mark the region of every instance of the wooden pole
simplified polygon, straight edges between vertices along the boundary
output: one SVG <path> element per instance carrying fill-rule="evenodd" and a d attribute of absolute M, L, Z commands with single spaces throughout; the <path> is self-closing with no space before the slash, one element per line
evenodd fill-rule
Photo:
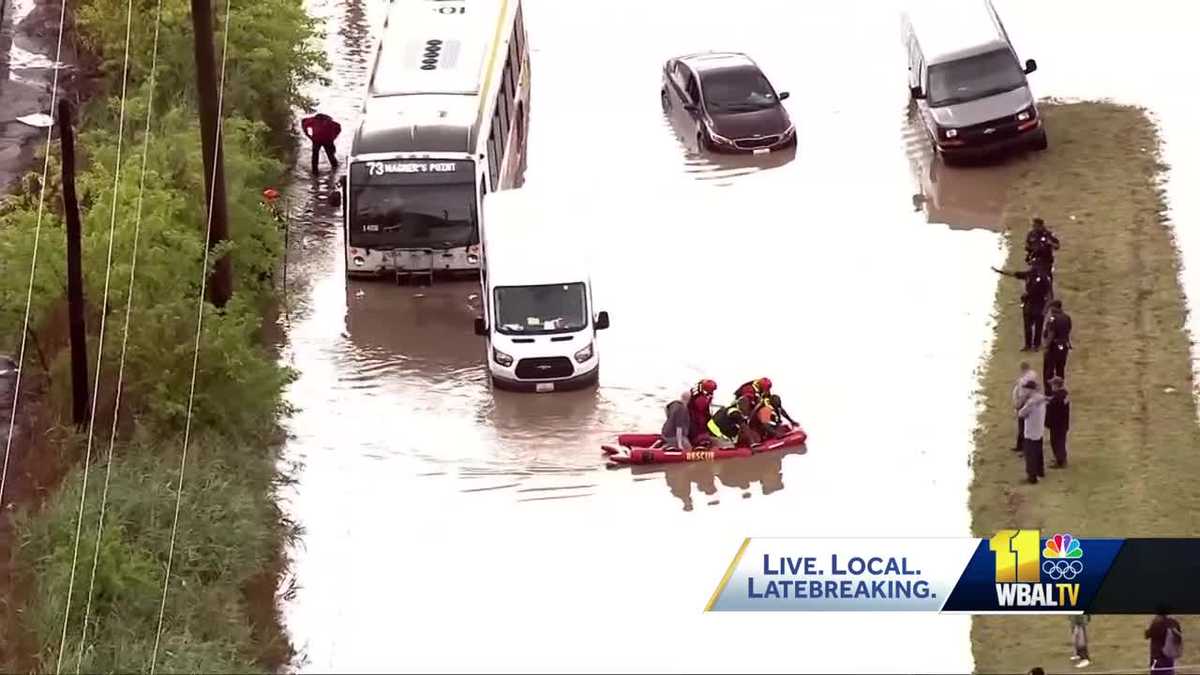
<path fill-rule="evenodd" d="M 228 219 L 223 159 L 223 144 L 219 131 L 218 91 L 213 42 L 213 17 L 209 0 L 191 0 L 199 109 L 203 158 L 205 169 L 206 196 L 212 212 L 207 214 L 210 224 L 208 243 L 210 251 L 228 238 Z M 232 269 L 230 257 L 226 255 L 217 260 L 208 283 L 209 300 L 218 308 L 224 307 L 232 295 Z"/>
<path fill-rule="evenodd" d="M 82 269 L 82 228 L 75 186 L 75 153 L 70 106 L 67 101 L 60 101 L 58 108 L 58 121 L 62 151 L 62 188 L 66 227 L 67 287 L 73 402 L 73 423 L 80 428 L 87 423 L 89 410 L 88 374 Z"/>

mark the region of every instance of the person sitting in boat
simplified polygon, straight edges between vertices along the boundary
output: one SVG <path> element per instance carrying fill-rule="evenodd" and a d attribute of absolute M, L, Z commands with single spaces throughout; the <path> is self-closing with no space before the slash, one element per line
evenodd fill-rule
<path fill-rule="evenodd" d="M 779 395 L 771 394 L 761 401 L 755 411 L 752 426 L 763 439 L 774 438 L 779 438 L 791 432 L 793 428 L 799 426 L 783 407 Z M 784 424 L 785 418 L 788 424 Z"/>
<path fill-rule="evenodd" d="M 754 400 L 748 396 L 742 396 L 732 405 L 717 410 L 712 416 L 707 426 L 711 447 L 726 448 L 743 446 L 747 447 L 752 444 L 754 435 L 749 425 L 755 406 Z"/>
<path fill-rule="evenodd" d="M 692 396 L 691 391 L 685 391 L 678 400 L 670 402 L 666 407 L 666 419 L 661 430 L 661 444 L 663 448 L 683 450 L 692 450 L 690 439 L 691 427 L 689 406 Z"/>
<path fill-rule="evenodd" d="M 707 441 L 708 435 L 707 425 L 711 417 L 711 411 L 714 393 L 717 388 L 717 383 L 710 379 L 704 379 L 699 381 L 690 392 L 690 403 L 688 407 L 691 427 L 689 432 L 692 445 L 702 445 Z"/>
<path fill-rule="evenodd" d="M 739 398 L 745 396 L 749 396 L 754 400 L 756 404 L 762 401 L 771 394 L 772 383 L 770 379 L 765 377 L 761 377 L 743 384 L 735 392 L 735 397 Z"/>

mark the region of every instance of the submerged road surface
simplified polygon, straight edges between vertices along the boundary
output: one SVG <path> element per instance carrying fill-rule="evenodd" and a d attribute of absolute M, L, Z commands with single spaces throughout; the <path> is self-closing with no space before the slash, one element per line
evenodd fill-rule
<path fill-rule="evenodd" d="M 313 180 L 302 161 L 294 188 L 287 360 L 302 372 L 288 397 L 298 407 L 287 452 L 298 483 L 280 498 L 306 534 L 293 554 L 297 590 L 285 605 L 288 628 L 311 671 L 480 670 L 624 670 L 964 672 L 972 667 L 966 616 L 707 615 L 704 605 L 744 536 L 968 536 L 966 500 L 977 366 L 988 345 L 996 266 L 1004 254 L 994 227 L 996 190 L 940 225 L 913 208 L 914 169 L 929 171 L 909 131 L 896 6 L 890 2 L 811 3 L 743 1 L 734 20 L 682 0 L 584 2 L 526 0 L 533 78 L 528 186 L 580 193 L 586 209 L 607 209 L 609 225 L 580 244 L 597 252 L 596 303 L 612 315 L 613 329 L 600 334 L 601 385 L 593 391 L 547 395 L 494 394 L 487 383 L 483 342 L 471 333 L 479 287 L 461 282 L 420 289 L 344 281 L 339 213 L 327 205 L 328 176 Z M 664 469 L 605 471 L 598 448 L 619 432 L 657 430 L 665 404 L 701 376 L 716 378 L 724 396 L 741 381 L 767 374 L 811 436 L 806 453 Z M 707 49 L 747 50 L 788 99 L 800 136 L 795 156 L 725 163 L 694 156 L 658 108 L 659 69 L 671 55 Z M 327 20 L 335 86 L 316 93 L 323 108 L 352 130 L 385 2 L 310 0 L 310 11 Z M 1020 50 L 1058 40 L 1054 54 L 1030 53 L 1043 67 L 1032 79 L 1036 94 L 1051 94 L 1040 78 L 1089 39 L 1062 17 L 1046 26 L 1029 7 L 1011 28 Z"/>

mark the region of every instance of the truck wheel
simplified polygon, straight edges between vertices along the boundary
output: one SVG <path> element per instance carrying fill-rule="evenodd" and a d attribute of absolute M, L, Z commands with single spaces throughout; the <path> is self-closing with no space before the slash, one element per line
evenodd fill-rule
<path fill-rule="evenodd" d="M 1032 146 L 1035 151 L 1044 151 L 1048 149 L 1048 138 L 1046 132 L 1043 130 L 1035 139 Z"/>

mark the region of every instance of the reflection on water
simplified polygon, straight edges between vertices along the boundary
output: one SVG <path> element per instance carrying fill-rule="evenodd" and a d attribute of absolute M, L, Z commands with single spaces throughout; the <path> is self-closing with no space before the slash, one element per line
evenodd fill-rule
<path fill-rule="evenodd" d="M 927 133 L 917 117 L 915 106 L 910 103 L 904 110 L 901 133 L 917 190 L 912 199 L 914 209 L 924 212 L 929 222 L 947 225 L 954 229 L 982 228 L 1003 231 L 1002 218 L 1008 186 L 1030 159 L 1020 154 L 1004 156 L 987 162 L 949 166 L 935 152 Z"/>
<path fill-rule="evenodd" d="M 798 145 L 794 145 L 762 155 L 708 152 L 699 147 L 696 135 L 695 122 L 676 108 L 663 114 L 665 130 L 675 137 L 684 160 L 684 171 L 691 177 L 721 187 L 731 186 L 735 179 L 762 171 L 782 167 L 795 159 Z"/>
<path fill-rule="evenodd" d="M 710 507 L 721 504 L 717 483 L 737 491 L 745 500 L 752 496 L 752 483 L 759 483 L 761 495 L 766 496 L 784 489 L 783 474 L 783 458 L 790 455 L 804 455 L 807 451 L 806 445 L 798 448 L 787 448 L 777 452 L 760 453 L 747 458 L 723 460 L 712 462 L 688 462 L 676 464 L 648 465 L 633 465 L 628 467 L 637 481 L 646 481 L 662 473 L 671 494 L 682 502 L 684 511 L 692 511 L 694 507 L 694 487 L 702 495 L 701 499 Z"/>

